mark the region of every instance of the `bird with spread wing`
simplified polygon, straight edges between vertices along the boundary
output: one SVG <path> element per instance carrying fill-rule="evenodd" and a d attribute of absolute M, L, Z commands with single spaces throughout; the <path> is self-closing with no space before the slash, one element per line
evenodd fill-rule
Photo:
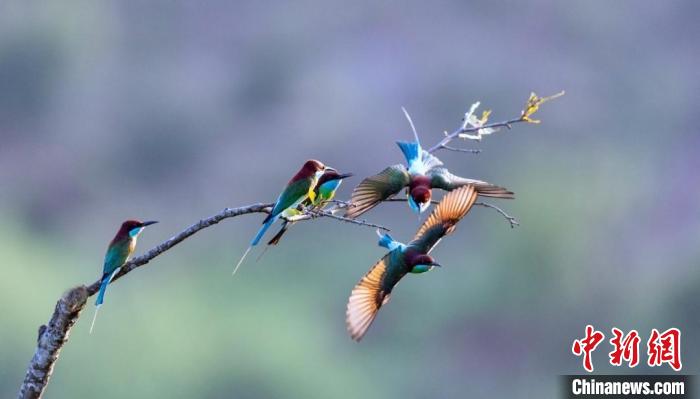
<path fill-rule="evenodd" d="M 436 267 L 440 266 L 429 254 L 443 237 L 453 232 L 457 224 L 470 210 L 477 198 L 478 192 L 474 185 L 466 185 L 448 193 L 420 228 L 410 243 L 404 244 L 394 240 L 387 234 L 380 235 L 379 245 L 390 250 L 380 261 L 375 264 L 353 289 L 347 304 L 346 319 L 346 325 L 352 339 L 357 341 L 361 340 L 374 320 L 380 308 L 388 302 L 393 289 L 400 280 L 409 273 L 419 274 L 429 271 Z"/>
<path fill-rule="evenodd" d="M 388 167 L 378 174 L 364 179 L 353 191 L 351 198 L 351 204 L 344 217 L 355 218 L 375 207 L 381 202 L 393 197 L 406 187 L 407 201 L 411 209 L 418 213 L 422 213 L 431 205 L 432 189 L 441 189 L 447 191 L 451 191 L 466 185 L 473 185 L 480 196 L 509 199 L 514 199 L 514 193 L 505 188 L 483 181 L 459 177 L 449 172 L 438 158 L 422 148 L 414 129 L 415 141 L 411 142 L 398 141 L 397 144 L 403 153 L 408 163 L 408 168 L 402 164 L 398 164 Z"/>

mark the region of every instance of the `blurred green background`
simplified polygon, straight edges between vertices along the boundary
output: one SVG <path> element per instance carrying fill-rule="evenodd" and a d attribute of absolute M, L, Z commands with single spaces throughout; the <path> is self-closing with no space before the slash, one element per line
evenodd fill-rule
<path fill-rule="evenodd" d="M 544 96 L 565 89 L 568 95 L 541 107 L 542 125 L 521 125 L 465 146 L 484 150 L 480 155 L 438 154 L 455 173 L 504 185 L 517 193 L 517 201 L 499 203 L 523 224 L 514 230 L 492 210 L 477 208 L 433 254 L 445 267 L 432 273 L 406 278 L 361 344 L 351 342 L 344 328 L 345 303 L 352 286 L 382 254 L 373 229 L 325 220 L 297 225 L 284 242 L 256 264 L 254 252 L 234 280 L 228 276 L 258 227 L 263 215 L 242 216 L 203 231 L 111 287 L 93 335 L 88 335 L 92 306 L 86 309 L 63 352 L 45 397 L 296 398 L 359 398 L 554 397 L 560 374 L 582 373 L 581 360 L 569 352 L 589 322 L 610 337 L 611 326 L 641 331 L 643 361 L 650 329 L 682 328 L 683 373 L 698 373 L 700 327 L 696 289 L 700 281 L 700 202 L 697 109 L 700 98 L 698 1 L 354 2 L 291 2 L 60 2 L 4 1 L 0 4 L 0 254 L 0 397 L 14 397 L 34 350 L 37 327 L 48 320 L 55 302 L 66 288 L 98 279 L 105 249 L 121 221 L 131 217 L 162 221 L 140 237 L 139 254 L 196 221 L 230 206 L 273 200 L 304 159 L 313 158 L 357 175 L 340 189 L 344 199 L 361 178 L 403 159 L 393 141 L 412 137 L 400 107 L 407 106 L 426 144 L 457 127 L 465 110 L 474 100 L 493 110 L 492 121 L 517 116 L 531 89 Z M 386 204 L 365 215 L 374 222 L 390 225 L 397 240 L 410 240 L 419 222 L 404 204 Z M 592 356 L 597 372 L 669 373 L 671 368 L 613 368 L 607 364 L 607 341 Z"/>

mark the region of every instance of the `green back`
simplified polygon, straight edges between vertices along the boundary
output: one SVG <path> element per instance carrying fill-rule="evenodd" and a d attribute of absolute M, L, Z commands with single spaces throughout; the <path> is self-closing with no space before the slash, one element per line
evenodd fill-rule
<path fill-rule="evenodd" d="M 130 250 L 131 238 L 128 238 L 112 243 L 108 249 L 105 257 L 103 269 L 103 273 L 111 273 L 125 263 L 130 255 Z"/>
<path fill-rule="evenodd" d="M 297 205 L 302 201 L 307 198 L 309 190 L 314 182 L 315 178 L 307 178 L 305 179 L 301 179 L 288 185 L 284 191 L 280 195 L 271 213 L 272 216 L 276 216 L 286 209 Z"/>

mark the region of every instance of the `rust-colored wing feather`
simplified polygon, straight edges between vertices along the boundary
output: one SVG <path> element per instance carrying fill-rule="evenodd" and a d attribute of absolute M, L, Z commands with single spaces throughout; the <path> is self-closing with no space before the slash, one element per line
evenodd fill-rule
<path fill-rule="evenodd" d="M 383 285 L 391 255 L 391 252 L 382 258 L 379 262 L 375 264 L 353 289 L 347 304 L 346 317 L 346 321 L 347 329 L 352 339 L 359 342 L 362 338 L 374 320 L 380 307 L 388 302 L 391 293 L 384 292 Z"/>
<path fill-rule="evenodd" d="M 446 195 L 419 229 L 409 246 L 415 246 L 420 252 L 429 253 L 437 244 L 441 238 L 453 232 L 457 224 L 469 211 L 478 197 L 478 193 L 473 185 L 467 185 L 452 191 Z"/>
<path fill-rule="evenodd" d="M 406 186 L 410 183 L 410 176 L 405 166 L 399 164 L 388 167 L 378 174 L 364 179 L 353 191 L 351 199 L 351 205 L 344 216 L 350 218 L 355 218 L 371 209 L 381 202 L 397 194 Z"/>

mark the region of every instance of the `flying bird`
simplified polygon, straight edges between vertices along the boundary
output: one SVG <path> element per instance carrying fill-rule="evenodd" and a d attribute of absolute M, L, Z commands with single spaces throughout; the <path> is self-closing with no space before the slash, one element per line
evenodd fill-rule
<path fill-rule="evenodd" d="M 315 198 L 313 202 L 309 197 L 300 205 L 303 207 L 310 207 L 316 209 L 320 209 L 326 204 L 334 198 L 337 191 L 341 184 L 343 179 L 351 177 L 353 173 L 339 174 L 336 170 L 328 169 L 322 174 L 314 188 Z M 282 237 L 293 223 L 285 219 L 281 228 L 277 234 L 266 244 L 270 245 L 277 245 Z M 284 217 L 292 217 L 301 213 L 301 209 L 297 209 L 286 211 Z"/>
<path fill-rule="evenodd" d="M 105 256 L 100 288 L 97 295 L 95 312 L 90 329 L 90 333 L 92 333 L 99 309 L 103 303 L 106 289 L 108 285 L 119 270 L 128 260 L 135 250 L 137 239 L 142 230 L 147 226 L 157 223 L 157 221 L 150 221 L 142 222 L 138 220 L 126 220 L 122 225 L 109 245 Z"/>
<path fill-rule="evenodd" d="M 253 239 L 234 269 L 232 274 L 234 275 L 252 248 L 257 245 L 265 233 L 276 220 L 282 216 L 285 211 L 297 209 L 296 208 L 308 198 L 313 202 L 316 200 L 316 194 L 314 188 L 322 174 L 327 171 L 334 171 L 335 169 L 326 166 L 319 161 L 311 159 L 306 161 L 300 170 L 291 179 L 276 201 L 269 215 L 263 221 L 263 225 Z"/>
<path fill-rule="evenodd" d="M 426 151 L 421 147 L 418 137 L 414 129 L 415 141 L 411 142 L 401 141 L 396 142 L 408 162 L 408 169 L 402 164 L 398 164 L 388 167 L 378 174 L 364 179 L 353 191 L 351 198 L 351 205 L 344 217 L 355 218 L 368 211 L 380 203 L 398 194 L 402 189 L 406 188 L 407 196 L 407 201 L 411 209 L 418 213 L 424 212 L 431 205 L 432 190 L 437 188 L 448 191 L 467 185 L 473 185 L 480 196 L 513 199 L 514 193 L 504 188 L 483 181 L 459 177 L 450 172 L 437 157 Z"/>
<path fill-rule="evenodd" d="M 453 191 L 446 196 L 422 225 L 410 243 L 406 244 L 396 241 L 387 234 L 380 235 L 379 245 L 390 250 L 381 260 L 377 262 L 359 282 L 352 291 L 347 304 L 346 317 L 346 325 L 351 338 L 356 341 L 361 340 L 374 320 L 380 308 L 388 302 L 393 289 L 400 280 L 409 273 L 420 274 L 440 266 L 429 254 L 443 237 L 453 232 L 457 224 L 468 212 L 478 197 L 478 193 L 474 185 L 467 185 Z"/>

